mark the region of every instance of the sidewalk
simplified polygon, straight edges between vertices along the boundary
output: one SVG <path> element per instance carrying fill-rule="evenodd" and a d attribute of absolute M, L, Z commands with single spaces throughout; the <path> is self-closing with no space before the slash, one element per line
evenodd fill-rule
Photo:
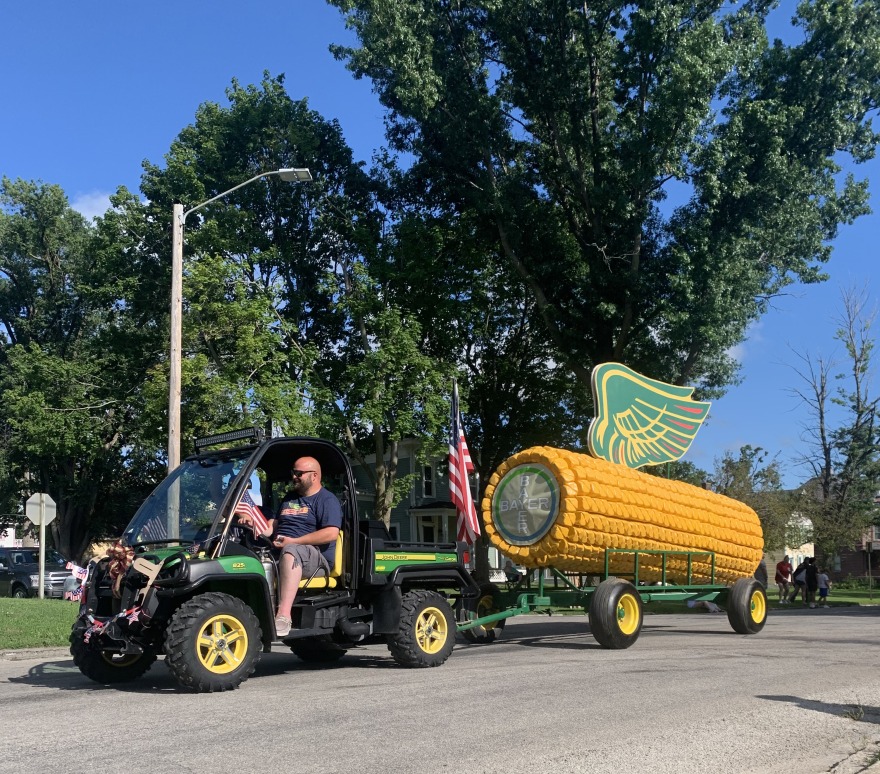
<path fill-rule="evenodd" d="M 41 659 L 48 660 L 71 659 L 69 645 L 64 647 L 44 648 L 30 648 L 0 651 L 0 660 L 13 661 L 31 660 Z"/>

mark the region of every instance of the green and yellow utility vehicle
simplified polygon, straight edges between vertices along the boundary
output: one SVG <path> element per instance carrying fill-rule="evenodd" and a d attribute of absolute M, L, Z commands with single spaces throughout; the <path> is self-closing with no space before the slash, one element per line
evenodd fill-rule
<path fill-rule="evenodd" d="M 159 485 L 138 510 L 113 551 L 90 564 L 80 611 L 69 639 L 74 662 L 85 675 L 101 684 L 126 682 L 142 676 L 161 654 L 180 685 L 199 692 L 232 690 L 253 673 L 261 654 L 281 645 L 309 662 L 336 662 L 352 645 L 384 639 L 395 662 L 405 667 L 432 667 L 444 663 L 453 649 L 456 627 L 454 608 L 475 610 L 480 591 L 468 570 L 465 543 L 419 544 L 393 541 L 382 522 L 359 519 L 354 478 L 347 456 L 331 442 L 309 438 L 264 438 L 249 430 L 222 434 L 197 441 L 196 454 L 188 458 Z M 289 487 L 292 462 L 303 456 L 314 457 L 321 465 L 324 485 L 339 496 L 344 516 L 332 572 L 303 579 L 293 610 L 293 629 L 280 641 L 274 630 L 277 566 L 270 544 L 236 525 L 235 511 L 246 491 L 269 519 Z M 222 449 L 218 446 L 237 442 L 244 445 Z"/>

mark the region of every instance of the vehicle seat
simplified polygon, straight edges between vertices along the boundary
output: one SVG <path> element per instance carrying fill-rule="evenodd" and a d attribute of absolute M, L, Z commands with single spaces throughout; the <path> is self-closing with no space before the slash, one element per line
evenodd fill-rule
<path fill-rule="evenodd" d="M 325 577 L 321 572 L 310 579 L 304 579 L 299 583 L 299 588 L 317 589 L 334 588 L 337 586 L 337 579 L 342 576 L 343 562 L 343 534 L 341 530 L 337 535 L 333 567 L 331 568 L 329 577 Z"/>

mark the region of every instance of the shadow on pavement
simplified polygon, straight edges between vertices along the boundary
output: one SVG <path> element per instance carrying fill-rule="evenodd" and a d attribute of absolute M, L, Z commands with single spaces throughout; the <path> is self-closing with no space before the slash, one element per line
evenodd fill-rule
<path fill-rule="evenodd" d="M 787 695 L 758 695 L 756 698 L 772 701 L 788 703 L 804 709 L 820 712 L 856 721 L 880 725 L 880 707 L 866 706 L 858 704 L 842 704 L 810 700 L 799 697 Z"/>
<path fill-rule="evenodd" d="M 26 675 L 8 678 L 8 683 L 53 688 L 57 690 L 91 692 L 107 690 L 137 694 L 150 693 L 193 693 L 178 683 L 160 658 L 143 676 L 129 682 L 102 685 L 91 680 L 82 674 L 71 659 L 44 662 L 30 667 Z M 281 651 L 262 654 L 254 672 L 248 681 L 264 677 L 320 670 L 345 669 L 378 669 L 399 668 L 390 656 L 378 656 L 353 648 L 337 662 L 326 664 L 305 663 L 292 654 Z"/>

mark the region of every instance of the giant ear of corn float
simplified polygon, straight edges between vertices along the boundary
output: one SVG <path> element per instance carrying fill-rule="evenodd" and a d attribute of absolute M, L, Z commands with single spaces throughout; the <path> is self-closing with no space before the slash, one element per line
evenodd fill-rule
<path fill-rule="evenodd" d="M 609 554 L 609 573 L 633 573 L 634 560 L 632 551 L 707 552 L 714 554 L 714 579 L 710 554 L 667 554 L 666 581 L 684 583 L 689 570 L 692 583 L 730 583 L 753 574 L 762 559 L 763 535 L 757 513 L 741 502 L 686 483 L 657 477 L 586 455 L 547 447 L 533 447 L 508 458 L 489 479 L 482 504 L 486 534 L 498 550 L 525 568 L 553 566 L 560 570 L 599 575 L 605 571 L 606 549 L 623 549 Z M 663 566 L 660 554 L 648 553 L 639 555 L 639 579 L 651 582 L 661 580 Z"/>

